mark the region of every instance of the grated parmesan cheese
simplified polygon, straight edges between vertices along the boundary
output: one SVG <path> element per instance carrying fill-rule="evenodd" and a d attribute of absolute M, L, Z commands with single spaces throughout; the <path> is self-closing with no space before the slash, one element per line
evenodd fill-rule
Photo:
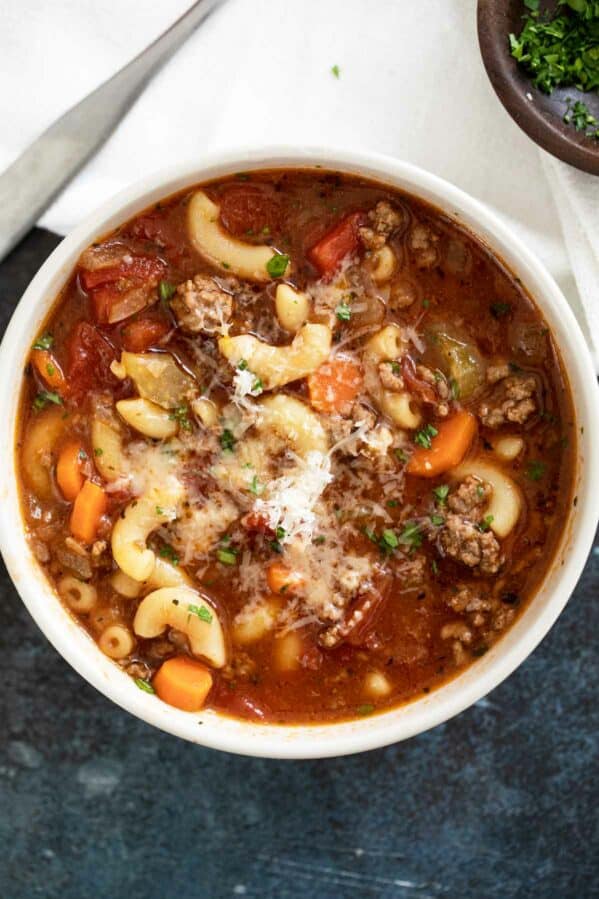
<path fill-rule="evenodd" d="M 264 492 L 265 498 L 258 499 L 254 505 L 254 510 L 265 517 L 270 527 L 275 531 L 281 527 L 285 532 L 285 536 L 281 538 L 281 542 L 288 542 L 296 537 L 300 538 L 305 542 L 311 540 L 317 522 L 314 507 L 326 487 L 332 480 L 331 465 L 329 456 L 317 451 L 310 451 L 294 471 L 267 484 Z"/>

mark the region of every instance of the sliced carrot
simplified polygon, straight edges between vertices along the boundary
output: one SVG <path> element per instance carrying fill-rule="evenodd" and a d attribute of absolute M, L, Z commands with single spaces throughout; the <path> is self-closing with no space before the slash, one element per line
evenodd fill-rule
<path fill-rule="evenodd" d="M 66 386 L 66 379 L 58 363 L 51 352 L 41 349 L 34 349 L 31 353 L 31 362 L 47 385 L 59 391 L 63 391 Z"/>
<path fill-rule="evenodd" d="M 336 358 L 322 364 L 315 372 L 308 377 L 308 385 L 311 404 L 317 411 L 329 414 L 342 411 L 344 407 L 351 403 L 361 390 L 363 379 L 359 366 L 349 359 Z"/>
<path fill-rule="evenodd" d="M 293 570 L 281 563 L 277 562 L 273 562 L 269 567 L 267 573 L 267 582 L 269 587 L 272 592 L 279 595 L 286 594 L 290 594 L 302 587 L 305 583 L 305 579 L 301 573 Z"/>
<path fill-rule="evenodd" d="M 60 451 L 56 468 L 56 477 L 58 485 L 65 499 L 70 502 L 74 501 L 82 488 L 84 481 L 84 477 L 81 470 L 82 462 L 85 457 L 85 453 L 82 446 L 78 441 L 72 440 L 65 444 Z"/>
<path fill-rule="evenodd" d="M 185 656 L 178 656 L 164 662 L 153 679 L 153 686 L 158 696 L 165 702 L 184 711 L 197 711 L 201 709 L 212 686 L 212 677 L 208 669 L 202 664 Z"/>
<path fill-rule="evenodd" d="M 477 423 L 475 416 L 463 409 L 439 425 L 438 432 L 431 440 L 431 447 L 427 449 L 422 447 L 417 448 L 407 464 L 407 472 L 412 475 L 431 478 L 441 474 L 459 464 L 466 453 L 476 433 Z"/>
<path fill-rule="evenodd" d="M 105 492 L 102 487 L 90 481 L 86 480 L 76 498 L 72 510 L 70 522 L 70 529 L 73 536 L 85 543 L 92 543 L 95 538 L 100 519 L 106 509 L 107 501 Z"/>

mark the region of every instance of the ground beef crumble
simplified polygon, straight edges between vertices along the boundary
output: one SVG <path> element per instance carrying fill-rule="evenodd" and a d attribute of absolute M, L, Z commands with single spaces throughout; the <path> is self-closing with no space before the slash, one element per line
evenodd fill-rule
<path fill-rule="evenodd" d="M 220 332 L 225 324 L 230 320 L 233 312 L 233 300 L 230 294 L 217 285 L 213 278 L 199 274 L 177 286 L 176 294 L 171 303 L 171 307 L 181 329 L 189 334 L 214 334 Z"/>
<path fill-rule="evenodd" d="M 491 384 L 497 385 L 490 396 L 481 402 L 478 409 L 479 416 L 483 424 L 490 428 L 498 428 L 508 423 L 523 424 L 537 411 L 536 393 L 538 385 L 535 377 L 531 375 L 511 374 L 509 365 L 504 364 L 489 367 L 487 374 L 487 381 Z"/>
<path fill-rule="evenodd" d="M 392 233 L 400 228 L 404 221 L 403 215 L 386 201 L 380 201 L 368 214 L 369 225 L 360 227 L 359 234 L 364 245 L 368 250 L 375 251 L 380 250 L 387 242 Z"/>

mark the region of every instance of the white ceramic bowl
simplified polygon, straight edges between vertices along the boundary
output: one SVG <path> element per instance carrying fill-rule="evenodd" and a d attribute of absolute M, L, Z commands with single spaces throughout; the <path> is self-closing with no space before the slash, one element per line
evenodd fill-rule
<path fill-rule="evenodd" d="M 599 476 L 599 396 L 589 351 L 569 305 L 549 274 L 527 248 L 485 207 L 452 185 L 415 167 L 384 156 L 326 149 L 277 148 L 212 156 L 152 175 L 115 196 L 65 238 L 38 272 L 22 298 L 6 332 L 0 351 L 0 417 L 5 435 L 0 465 L 0 547 L 13 581 L 35 621 L 63 657 L 98 690 L 138 717 L 168 732 L 203 745 L 247 755 L 288 758 L 336 756 L 379 747 L 411 737 L 454 716 L 492 690 L 528 656 L 550 628 L 565 605 L 581 573 L 593 539 L 598 516 Z M 25 538 L 18 499 L 14 452 L 16 414 L 23 370 L 31 343 L 59 291 L 73 269 L 81 252 L 94 240 L 157 201 L 188 186 L 240 171 L 273 167 L 310 167 L 315 165 L 372 178 L 421 197 L 469 227 L 505 261 L 537 301 L 559 345 L 574 396 L 579 434 L 578 501 L 565 528 L 553 566 L 536 596 L 504 637 L 485 656 L 443 687 L 404 706 L 359 721 L 313 726 L 275 726 L 230 719 L 210 710 L 192 714 L 180 711 L 139 690 L 131 679 L 101 653 L 93 641 L 65 610 L 38 567 Z"/>

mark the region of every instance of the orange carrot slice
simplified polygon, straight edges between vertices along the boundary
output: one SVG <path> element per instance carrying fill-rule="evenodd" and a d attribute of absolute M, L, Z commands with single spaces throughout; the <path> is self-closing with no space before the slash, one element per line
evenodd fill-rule
<path fill-rule="evenodd" d="M 84 449 L 78 441 L 72 440 L 65 444 L 61 450 L 58 459 L 56 470 L 56 477 L 58 485 L 65 499 L 70 502 L 74 502 L 82 487 L 84 482 L 84 478 L 81 470 L 82 462 L 85 457 Z"/>
<path fill-rule="evenodd" d="M 48 350 L 38 349 L 34 349 L 31 353 L 31 361 L 41 377 L 47 385 L 60 392 L 64 391 L 66 384 L 66 379 L 58 363 L 52 354 Z"/>
<path fill-rule="evenodd" d="M 153 686 L 158 696 L 165 702 L 184 711 L 198 711 L 203 707 L 207 696 L 212 686 L 212 677 L 208 669 L 202 664 L 185 656 L 178 656 L 164 662 L 153 679 Z"/>
<path fill-rule="evenodd" d="M 438 434 L 432 438 L 430 449 L 420 447 L 415 450 L 407 465 L 407 472 L 412 475 L 430 478 L 435 477 L 456 466 L 462 461 L 476 433 L 477 423 L 475 416 L 465 410 L 461 410 L 438 426 Z"/>
<path fill-rule="evenodd" d="M 363 379 L 359 366 L 351 360 L 342 358 L 336 358 L 322 364 L 315 372 L 308 377 L 308 385 L 311 404 L 317 411 L 329 414 L 341 411 L 352 402 L 361 390 Z"/>
<path fill-rule="evenodd" d="M 92 543 L 95 538 L 100 520 L 106 509 L 107 501 L 105 491 L 98 485 L 88 480 L 83 485 L 74 502 L 70 523 L 70 529 L 73 536 L 85 543 Z"/>
<path fill-rule="evenodd" d="M 301 573 L 293 570 L 278 562 L 273 562 L 269 567 L 267 573 L 267 582 L 269 587 L 272 592 L 278 595 L 292 593 L 302 587 L 306 580 Z"/>

